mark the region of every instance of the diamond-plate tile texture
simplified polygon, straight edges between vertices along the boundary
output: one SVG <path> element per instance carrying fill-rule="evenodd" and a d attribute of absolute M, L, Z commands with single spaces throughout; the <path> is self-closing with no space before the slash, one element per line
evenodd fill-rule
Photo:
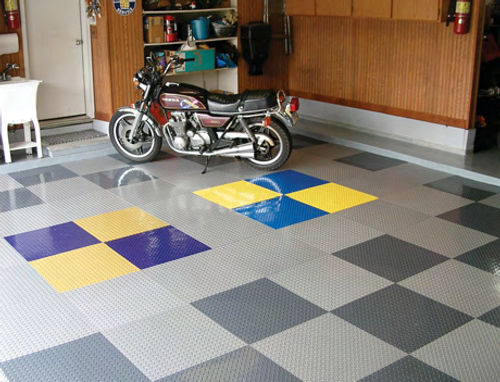
<path fill-rule="evenodd" d="M 450 382 L 457 381 L 456 379 L 410 356 L 408 356 L 381 370 L 361 380 L 361 382 L 398 382 L 403 381 L 426 382 L 430 381 L 441 382 Z"/>
<path fill-rule="evenodd" d="M 109 191 L 126 201 L 137 206 L 141 206 L 145 204 L 159 201 L 178 195 L 180 192 L 180 188 L 173 185 L 162 180 L 157 179 L 157 180 L 150 181 L 133 184 L 116 188 L 109 189 Z"/>
<path fill-rule="evenodd" d="M 2 192 L 19 188 L 23 187 L 23 185 L 7 174 L 0 174 L 0 192 Z"/>
<path fill-rule="evenodd" d="M 492 207 L 500 208 L 500 194 L 497 194 L 495 195 L 480 201 L 481 205 L 482 204 L 488 205 Z"/>
<path fill-rule="evenodd" d="M 161 314 L 138 320 L 117 328 L 103 331 L 107 339 L 151 380 L 157 380 L 180 371 L 243 347 L 245 343 L 228 332 L 191 306 L 184 306 Z"/>
<path fill-rule="evenodd" d="M 67 222 L 67 218 L 52 207 L 46 204 L 42 204 L 36 206 L 0 213 L 0 236 L 7 236 L 47 227 Z"/>
<path fill-rule="evenodd" d="M 431 187 L 442 191 L 461 196 L 470 200 L 479 201 L 494 195 L 500 193 L 500 187 L 495 187 L 495 186 L 455 176 L 451 177 L 426 184 L 427 187 Z"/>
<path fill-rule="evenodd" d="M 137 167 L 125 167 L 122 168 L 110 170 L 84 175 L 84 178 L 106 189 L 114 188 L 142 182 L 154 180 L 156 178 L 147 172 Z"/>
<path fill-rule="evenodd" d="M 416 246 L 386 235 L 365 242 L 336 253 L 334 255 L 349 262 L 394 282 L 398 282 L 443 262 L 448 258 L 429 251 L 421 247 Z"/>
<path fill-rule="evenodd" d="M 226 382 L 242 381 L 249 382 L 260 382 L 264 381 L 283 382 L 300 382 L 300 380 L 292 374 L 262 355 L 251 347 L 246 347 L 211 360 L 160 380 L 159 382 L 205 382 L 209 381 Z"/>
<path fill-rule="evenodd" d="M 83 175 L 121 168 L 124 168 L 123 162 L 110 156 L 103 158 L 101 157 L 81 160 L 70 162 L 64 163 L 63 166 L 64 167 L 79 175 Z"/>
<path fill-rule="evenodd" d="M 475 229 L 500 238 L 500 224 L 497 223 L 500 221 L 500 209 L 482 204 L 476 203 L 446 213 L 438 216 L 440 218 Z"/>
<path fill-rule="evenodd" d="M 480 321 L 475 320 L 442 337 L 414 353 L 413 356 L 461 381 L 497 381 L 500 374 L 500 345 L 500 329 Z"/>
<path fill-rule="evenodd" d="M 500 278 L 471 266 L 454 260 L 450 260 L 401 282 L 400 284 L 406 287 L 430 298 L 473 316 L 477 317 L 500 305 L 500 295 L 498 292 L 500 288 Z"/>
<path fill-rule="evenodd" d="M 252 346 L 257 350 L 304 381 L 352 381 L 360 379 L 388 365 L 405 356 L 405 353 L 348 323 L 341 319 L 330 314 L 326 314 L 319 317 L 263 340 Z"/>
<path fill-rule="evenodd" d="M 271 280 L 300 296 L 326 310 L 330 310 L 344 305 L 392 284 L 390 281 L 375 275 L 347 262 L 332 256 L 327 256 L 316 260 L 305 263 L 270 277 Z"/>
<path fill-rule="evenodd" d="M 98 192 L 102 190 L 100 187 L 85 179 L 80 177 L 73 178 L 55 181 L 48 183 L 43 183 L 29 187 L 30 191 L 37 195 L 46 202 L 57 202 L 65 199 L 82 195 L 94 192 Z"/>
<path fill-rule="evenodd" d="M 410 353 L 431 342 L 471 320 L 472 317 L 448 307 L 398 285 L 394 285 L 389 287 L 334 310 L 333 313 L 347 321 L 406 352 Z"/>
<path fill-rule="evenodd" d="M 336 160 L 337 161 L 358 167 L 373 171 L 377 171 L 400 165 L 407 163 L 406 162 L 387 157 L 382 156 L 370 153 L 363 152 L 363 153 L 353 155 L 348 157 L 344 157 Z"/>
<path fill-rule="evenodd" d="M 246 342 L 253 343 L 323 314 L 325 311 L 289 291 L 266 279 L 261 279 L 256 281 L 216 295 L 192 303 L 192 305 L 223 327 Z"/>
<path fill-rule="evenodd" d="M 481 320 L 488 323 L 496 326 L 500 329 L 500 305 L 499 307 L 494 309 L 491 311 L 486 313 L 479 318 Z"/>
<path fill-rule="evenodd" d="M 500 239 L 497 240 L 483 246 L 479 247 L 456 258 L 458 260 L 468 264 L 492 273 L 500 277 Z"/>
<path fill-rule="evenodd" d="M 439 180 L 450 176 L 449 174 L 437 171 L 410 163 L 400 165 L 383 170 L 377 171 L 376 176 L 380 179 L 390 183 L 400 183 L 412 186 L 422 185 L 431 182 Z"/>
<path fill-rule="evenodd" d="M 9 243 L 2 238 L 0 238 L 0 270 L 9 268 L 21 265 L 26 265 L 25 259 L 21 256 L 19 254 Z"/>
<path fill-rule="evenodd" d="M 83 381 L 114 381 L 147 382 L 148 380 L 137 368 L 100 334 L 96 334 L 87 337 L 3 363 L 2 367 L 10 382 L 25 381 L 52 382 Z"/>
<path fill-rule="evenodd" d="M 312 138 L 300 134 L 296 134 L 292 136 L 293 144 L 293 148 L 296 149 L 304 148 L 314 146 L 320 145 L 326 143 L 323 141 Z"/>
<path fill-rule="evenodd" d="M 25 188 L 19 188 L 1 192 L 0 193 L 0 213 L 12 210 L 38 205 L 43 203 L 43 201 L 33 193 L 29 190 Z"/>
<path fill-rule="evenodd" d="M 326 183 L 326 181 L 291 170 L 287 170 L 247 180 L 251 183 L 263 187 L 280 194 L 287 194 L 321 185 Z"/>
<path fill-rule="evenodd" d="M 411 227 L 405 227 L 391 235 L 405 241 L 422 247 L 445 256 L 453 258 L 481 246 L 494 241 L 496 237 L 439 218 L 431 218 Z"/>
<path fill-rule="evenodd" d="M 75 177 L 78 175 L 62 166 L 58 165 L 54 165 L 52 166 L 44 167 L 23 171 L 8 174 L 23 186 L 27 187 L 42 183 L 46 183 L 54 181 L 66 179 Z"/>
<path fill-rule="evenodd" d="M 330 159 L 335 159 L 354 155 L 360 153 L 360 151 L 349 147 L 334 144 L 324 143 L 322 144 L 300 148 L 300 153 L 306 153 L 310 155 L 318 156 Z"/>

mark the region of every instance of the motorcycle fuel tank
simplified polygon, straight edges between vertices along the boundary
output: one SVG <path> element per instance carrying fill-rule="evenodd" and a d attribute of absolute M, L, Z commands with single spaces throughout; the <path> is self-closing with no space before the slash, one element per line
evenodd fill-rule
<path fill-rule="evenodd" d="M 206 92 L 204 89 L 189 85 L 182 84 L 178 86 L 167 86 L 163 88 L 159 97 L 159 101 L 162 107 L 171 110 L 180 110 L 184 111 L 193 110 L 207 110 L 206 101 Z"/>

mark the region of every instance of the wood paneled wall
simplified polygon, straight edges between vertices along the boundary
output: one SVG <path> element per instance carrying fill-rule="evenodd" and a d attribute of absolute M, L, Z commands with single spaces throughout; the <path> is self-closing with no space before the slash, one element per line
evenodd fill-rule
<path fill-rule="evenodd" d="M 288 60 L 288 87 L 291 93 L 307 98 L 366 109 L 468 129 L 471 112 L 478 50 L 478 34 L 485 0 L 478 0 L 473 6 L 471 32 L 466 35 L 454 35 L 452 25 L 447 29 L 443 23 L 420 21 L 406 21 L 363 19 L 344 17 L 293 17 L 295 52 Z"/>
<path fill-rule="evenodd" d="M 0 55 L 0 72 L 4 69 L 7 63 L 15 63 L 19 64 L 20 68 L 19 70 L 15 70 L 9 73 L 14 76 L 24 76 L 24 60 L 22 38 L 22 33 L 20 28 L 19 30 L 15 31 L 18 35 L 19 39 L 19 52 L 16 54 Z M 0 10 L 0 34 L 9 33 L 14 33 L 14 31 L 10 31 L 6 25 L 6 21 Z M 23 21 L 21 19 L 21 24 Z"/>

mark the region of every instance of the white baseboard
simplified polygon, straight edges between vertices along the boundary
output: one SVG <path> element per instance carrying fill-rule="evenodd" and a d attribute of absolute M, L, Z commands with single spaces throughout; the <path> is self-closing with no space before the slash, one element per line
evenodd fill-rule
<path fill-rule="evenodd" d="M 301 98 L 300 116 L 310 120 L 328 124 L 332 124 L 346 128 L 399 140 L 410 143 L 463 155 L 472 150 L 475 136 L 475 130 L 469 130 L 422 121 L 354 108 L 309 100 Z"/>
<path fill-rule="evenodd" d="M 109 135 L 108 126 L 109 126 L 109 122 L 95 119 L 93 122 L 93 129 L 104 134 Z"/>

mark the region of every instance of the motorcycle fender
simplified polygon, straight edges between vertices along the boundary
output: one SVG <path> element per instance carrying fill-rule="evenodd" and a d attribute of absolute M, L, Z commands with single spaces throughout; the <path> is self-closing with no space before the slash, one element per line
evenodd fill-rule
<path fill-rule="evenodd" d="M 289 130 L 293 128 L 295 123 L 291 120 L 289 116 L 282 112 L 278 111 L 278 112 L 272 114 L 273 117 L 277 119 L 285 125 Z"/>
<path fill-rule="evenodd" d="M 162 137 L 162 133 L 160 127 L 159 129 L 159 124 L 156 120 L 151 114 L 148 113 L 143 115 L 143 120 L 144 120 L 149 123 L 154 127 L 154 130 L 157 136 L 161 138 Z M 118 110 L 120 111 L 130 113 L 136 115 L 134 116 L 138 116 L 140 113 L 139 111 L 133 108 L 129 107 L 123 107 Z"/>

